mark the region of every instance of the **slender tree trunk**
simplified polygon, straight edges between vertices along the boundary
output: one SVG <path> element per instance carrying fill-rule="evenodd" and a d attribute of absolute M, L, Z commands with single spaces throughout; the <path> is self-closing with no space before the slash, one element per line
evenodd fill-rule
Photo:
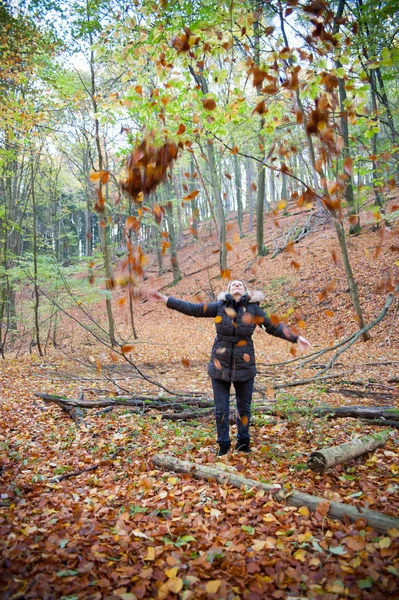
<path fill-rule="evenodd" d="M 217 174 L 215 157 L 213 144 L 211 140 L 207 140 L 207 144 L 206 149 L 213 190 L 216 203 L 217 217 L 218 221 L 219 237 L 220 250 L 219 253 L 219 266 L 221 273 L 225 272 L 227 269 L 227 260 L 226 237 L 225 214 L 220 190 L 218 174 Z"/>
<path fill-rule="evenodd" d="M 176 283 L 182 279 L 178 258 L 177 249 L 175 228 L 174 224 L 173 205 L 171 201 L 166 203 L 166 213 L 168 225 L 170 247 L 171 261 L 173 273 L 173 283 Z"/>
<path fill-rule="evenodd" d="M 253 226 L 253 200 L 252 177 L 252 165 L 249 158 L 246 161 L 246 192 L 248 207 L 249 214 L 248 229 L 249 232 L 252 232 Z"/>
<path fill-rule="evenodd" d="M 264 118 L 261 116 L 259 124 L 258 144 L 259 148 L 259 157 L 262 161 L 257 163 L 258 167 L 257 182 L 256 216 L 256 229 L 257 251 L 257 256 L 263 256 L 265 252 L 263 241 L 264 241 L 264 225 L 263 221 L 264 217 L 264 209 L 266 185 L 266 178 L 265 167 L 263 164 L 263 160 L 265 156 L 265 138 L 262 132 L 265 122 Z M 255 49 L 255 63 L 260 67 L 260 42 L 259 21 L 259 16 L 253 23 L 255 40 L 254 39 Z M 261 86 L 260 83 L 257 87 L 258 97 L 261 93 Z"/>
<path fill-rule="evenodd" d="M 34 295 L 35 299 L 34 310 L 35 336 L 37 348 L 39 356 L 43 356 L 40 339 L 39 318 L 39 300 L 38 277 L 37 252 L 37 221 L 35 187 L 35 180 L 33 154 L 30 161 L 31 187 L 32 208 L 33 218 L 33 253 Z"/>
<path fill-rule="evenodd" d="M 365 325 L 360 304 L 356 282 L 355 282 L 347 250 L 344 227 L 341 220 L 335 217 L 334 222 L 343 260 L 348 286 L 350 291 L 355 312 L 358 320 L 359 328 L 362 329 Z M 370 334 L 366 331 L 363 335 L 364 342 L 370 339 Z"/>
<path fill-rule="evenodd" d="M 158 272 L 159 276 L 165 273 L 165 269 L 164 268 L 161 247 L 161 235 L 158 226 L 154 225 L 152 227 L 152 233 L 155 246 L 155 250 L 158 264 Z"/>
<path fill-rule="evenodd" d="M 107 221 L 104 208 L 104 213 L 99 220 L 98 227 L 98 231 L 104 266 L 107 282 L 106 307 L 108 319 L 110 341 L 112 346 L 118 346 L 115 335 L 115 324 L 112 310 L 111 297 L 111 290 L 114 284 L 114 279 L 107 239 Z M 104 160 L 100 134 L 100 124 L 97 116 L 98 112 L 97 99 L 97 93 L 95 77 L 95 66 L 94 51 L 91 49 L 90 57 L 91 93 L 91 100 L 94 114 L 95 136 L 95 140 L 98 157 L 98 167 L 101 173 L 104 168 Z M 98 191 L 100 200 L 102 196 L 102 177 L 100 177 Z M 87 3 L 87 11 L 88 21 L 90 22 L 89 6 Z"/>
<path fill-rule="evenodd" d="M 377 158 L 373 158 L 372 162 L 373 168 L 373 185 L 375 200 L 375 205 L 381 208 L 383 204 L 377 180 L 379 176 L 378 174 L 379 168 Z M 376 84 L 375 74 L 373 70 L 370 70 L 370 79 L 371 83 L 370 87 L 372 104 L 374 115 L 375 122 L 378 123 L 378 108 L 376 94 L 375 90 Z M 372 153 L 373 157 L 376 157 L 378 153 L 378 133 L 374 133 L 372 139 Z"/>
<path fill-rule="evenodd" d="M 240 238 L 244 238 L 243 229 L 243 217 L 242 194 L 242 187 L 241 166 L 236 153 L 234 156 L 235 184 L 236 188 L 237 214 Z"/>

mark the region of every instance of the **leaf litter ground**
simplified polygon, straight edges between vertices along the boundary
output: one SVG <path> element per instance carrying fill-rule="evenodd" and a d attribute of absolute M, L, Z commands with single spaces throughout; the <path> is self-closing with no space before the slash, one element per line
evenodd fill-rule
<path fill-rule="evenodd" d="M 79 430 L 59 407 L 34 398 L 35 391 L 77 398 L 83 390 L 87 400 L 115 392 L 115 386 L 102 376 L 120 363 L 111 362 L 109 353 L 65 322 L 63 354 L 53 351 L 42 360 L 35 356 L 8 357 L 1 365 L 1 457 L 0 544 L 2 561 L 1 598 L 132 599 L 139 598 L 243 598 L 253 600 L 267 598 L 379 599 L 399 597 L 398 530 L 377 534 L 362 520 L 362 506 L 398 517 L 399 462 L 397 434 L 377 451 L 320 475 L 306 469 L 306 457 L 312 450 L 338 444 L 379 429 L 354 419 L 313 419 L 308 411 L 288 418 L 268 417 L 256 411 L 257 402 L 274 403 L 275 407 L 359 404 L 397 404 L 397 374 L 399 360 L 396 306 L 373 331 L 370 343 L 358 343 L 340 357 L 333 372 L 344 374 L 339 378 L 273 393 L 273 385 L 315 375 L 315 368 L 293 370 L 296 363 L 275 367 L 268 365 L 292 360 L 289 344 L 258 331 L 254 336 L 259 368 L 254 399 L 253 452 L 216 459 L 214 418 L 174 422 L 162 420 L 159 412 L 141 414 L 122 407 L 106 412 L 91 408 Z M 254 241 L 251 235 L 238 242 L 233 224 L 230 231 L 235 277 L 244 277 L 253 288 L 265 290 L 268 311 L 285 316 L 289 324 L 300 323 L 314 350 L 325 347 L 357 330 L 342 267 L 334 254 L 336 242 L 328 226 L 307 237 L 294 250 L 254 262 L 251 250 Z M 161 304 L 135 303 L 138 338 L 131 355 L 133 361 L 156 381 L 177 392 L 212 394 L 206 367 L 214 331 L 213 321 L 188 318 L 168 310 Z M 398 238 L 398 228 L 384 234 L 366 227 L 359 237 L 348 240 L 366 322 L 374 320 L 382 308 L 396 270 L 394 248 Z M 326 502 L 317 512 L 285 506 L 263 491 L 239 489 L 155 469 L 151 458 L 157 451 L 200 464 L 216 465 L 253 479 L 278 484 L 325 498 Z M 211 293 L 224 289 L 215 266 L 190 277 L 164 292 L 192 300 L 209 301 Z M 181 251 L 182 270 L 187 274 L 214 262 L 210 235 L 204 228 L 198 246 L 188 245 Z M 336 522 L 324 517 L 328 500 L 357 505 L 360 519 L 354 524 Z M 123 365 L 116 379 L 119 387 L 138 394 L 159 392 Z M 160 288 L 171 282 L 169 273 L 162 277 L 150 276 L 146 286 Z M 126 328 L 126 308 L 115 303 L 120 329 Z M 366 398 L 345 397 L 341 389 L 364 390 Z M 58 482 L 54 479 L 92 466 L 99 468 Z M 390 402 L 366 395 L 370 390 L 388 393 Z M 266 236 L 272 237 L 275 225 L 267 222 Z"/>

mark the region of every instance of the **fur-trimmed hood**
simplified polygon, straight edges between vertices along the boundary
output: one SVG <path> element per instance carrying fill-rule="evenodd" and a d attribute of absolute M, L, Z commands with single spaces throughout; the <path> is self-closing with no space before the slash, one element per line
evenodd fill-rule
<path fill-rule="evenodd" d="M 259 303 L 263 301 L 265 297 L 263 292 L 259 290 L 254 290 L 256 291 L 249 291 L 243 296 L 248 295 L 249 297 L 249 303 Z M 222 301 L 226 300 L 227 296 L 231 295 L 227 292 L 222 292 L 218 295 L 217 299 L 218 301 Z"/>

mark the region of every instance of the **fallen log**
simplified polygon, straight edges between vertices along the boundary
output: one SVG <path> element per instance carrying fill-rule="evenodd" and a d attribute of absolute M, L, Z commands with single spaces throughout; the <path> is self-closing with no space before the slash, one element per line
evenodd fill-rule
<path fill-rule="evenodd" d="M 399 420 L 399 409 L 394 406 L 375 406 L 371 407 L 361 406 L 352 406 L 334 407 L 325 405 L 320 407 L 311 409 L 307 408 L 298 408 L 294 410 L 290 409 L 279 408 L 274 405 L 265 405 L 256 407 L 256 403 L 254 406 L 257 412 L 269 414 L 273 415 L 312 414 L 316 417 L 328 416 L 329 418 L 346 417 L 351 417 L 361 419 L 369 419 L 367 420 L 380 419 Z"/>
<path fill-rule="evenodd" d="M 315 451 L 310 454 L 307 459 L 307 465 L 313 472 L 322 473 L 328 469 L 337 465 L 345 463 L 352 459 L 356 458 L 374 450 L 384 445 L 388 440 L 390 436 L 390 431 L 383 431 L 383 432 L 372 434 L 361 438 L 357 438 L 342 444 L 324 449 Z"/>
<path fill-rule="evenodd" d="M 268 492 L 275 491 L 275 486 L 250 479 L 213 467 L 209 467 L 186 461 L 181 460 L 171 456 L 156 454 L 152 460 L 154 465 L 158 468 L 170 471 L 189 474 L 197 479 L 214 480 L 223 485 L 230 484 L 239 488 L 244 487 L 262 489 Z M 330 501 L 327 517 L 343 521 L 348 518 L 351 522 L 355 522 L 360 518 L 366 519 L 369 526 L 380 532 L 385 532 L 393 528 L 399 529 L 399 519 L 372 510 Z M 326 503 L 326 499 L 290 489 L 287 493 L 284 489 L 272 496 L 278 501 L 288 505 L 298 507 L 305 506 L 314 512 L 322 501 Z"/>
<path fill-rule="evenodd" d="M 35 396 L 40 398 L 48 402 L 54 402 L 63 407 L 71 407 L 96 408 L 122 406 L 137 407 L 141 408 L 145 406 L 149 408 L 180 408 L 191 404 L 201 407 L 209 407 L 214 403 L 206 398 L 194 398 L 190 397 L 184 398 L 179 398 L 176 402 L 171 402 L 172 398 L 163 398 L 158 396 L 152 397 L 138 396 L 140 397 L 120 397 L 106 398 L 99 400 L 70 399 L 68 398 L 36 392 Z"/>

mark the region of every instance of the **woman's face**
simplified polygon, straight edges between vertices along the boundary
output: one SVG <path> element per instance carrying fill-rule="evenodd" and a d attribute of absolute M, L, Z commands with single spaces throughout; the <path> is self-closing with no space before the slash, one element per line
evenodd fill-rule
<path fill-rule="evenodd" d="M 239 280 L 235 280 L 230 283 L 229 290 L 230 293 L 233 297 L 240 296 L 244 295 L 246 291 L 243 282 Z"/>

